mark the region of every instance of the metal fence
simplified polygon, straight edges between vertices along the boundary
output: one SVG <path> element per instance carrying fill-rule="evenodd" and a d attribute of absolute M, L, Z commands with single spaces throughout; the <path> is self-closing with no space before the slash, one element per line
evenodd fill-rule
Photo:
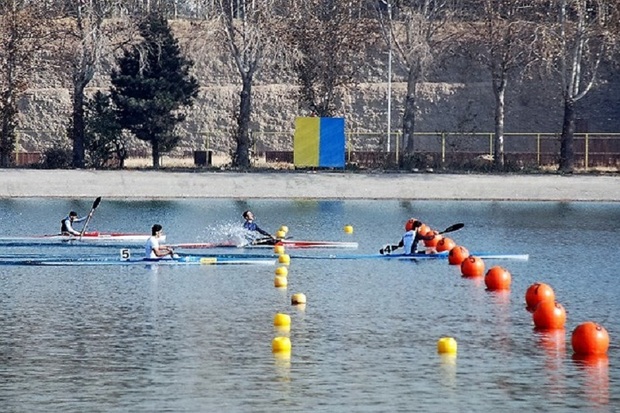
<path fill-rule="evenodd" d="M 492 156 L 494 151 L 494 133 L 418 132 L 414 134 L 414 154 L 426 158 L 436 166 L 448 166 L 462 164 L 466 161 L 487 155 Z M 399 132 L 393 132 L 388 139 L 387 133 L 347 132 L 346 137 L 346 162 L 350 165 L 381 168 L 397 166 L 402 159 L 403 153 L 403 135 Z M 504 150 L 506 161 L 534 167 L 553 166 L 558 164 L 560 151 L 560 135 L 551 133 L 505 133 Z M 581 133 L 574 136 L 575 167 L 586 169 L 598 167 L 620 169 L 620 133 Z M 293 131 L 272 132 L 252 131 L 251 135 L 253 156 L 257 158 L 264 158 L 266 162 L 293 163 Z M 205 151 L 217 154 L 230 154 L 232 142 L 224 131 L 215 130 L 210 132 L 200 132 L 198 147 L 194 148 L 186 146 L 169 155 L 175 157 L 191 157 L 194 151 Z M 14 158 L 16 165 L 21 166 L 40 162 L 42 153 L 37 152 L 16 152 Z M 150 157 L 150 150 L 143 148 L 129 148 L 132 157 Z M 35 131 L 40 135 L 45 131 Z"/>
<path fill-rule="evenodd" d="M 477 157 L 493 156 L 495 133 L 417 132 L 414 139 L 414 154 L 432 159 L 436 165 L 446 166 L 460 164 Z M 404 144 L 402 135 L 399 131 L 390 135 L 391 151 L 386 150 L 388 144 L 387 134 L 359 132 L 348 132 L 346 138 L 346 163 L 369 167 L 379 167 L 398 164 L 402 157 Z M 540 167 L 557 165 L 559 161 L 560 147 L 560 135 L 551 133 L 506 133 L 504 140 L 504 152 L 506 161 L 518 163 L 525 166 L 535 166 Z M 575 167 L 587 169 L 595 167 L 620 168 L 620 133 L 585 133 L 574 135 Z M 282 133 L 255 133 L 255 152 L 257 156 L 265 155 L 267 162 L 293 162 L 293 139 L 289 134 L 290 148 L 274 150 L 268 148 L 276 135 L 281 143 Z"/>

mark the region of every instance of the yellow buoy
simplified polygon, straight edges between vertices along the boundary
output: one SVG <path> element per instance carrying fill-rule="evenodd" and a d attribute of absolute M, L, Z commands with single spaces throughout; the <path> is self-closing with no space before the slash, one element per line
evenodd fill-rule
<path fill-rule="evenodd" d="M 280 254 L 278 258 L 278 262 L 282 264 L 290 264 L 290 256 L 287 254 Z"/>
<path fill-rule="evenodd" d="M 274 286 L 278 288 L 287 287 L 288 282 L 286 277 L 284 276 L 279 276 L 279 275 L 275 277 L 274 282 Z"/>
<path fill-rule="evenodd" d="M 288 274 L 288 271 L 286 267 L 282 266 L 281 267 L 277 267 L 275 271 L 275 275 L 280 276 L 284 276 L 285 278 Z"/>
<path fill-rule="evenodd" d="M 285 233 L 285 234 L 288 233 L 289 229 L 287 226 L 284 225 L 280 227 L 279 231 L 281 231 Z"/>
<path fill-rule="evenodd" d="M 352 234 L 353 232 L 353 227 L 350 225 L 346 225 L 344 228 L 344 232 L 348 234 Z"/>
<path fill-rule="evenodd" d="M 280 230 L 276 232 L 276 238 L 281 239 L 285 238 L 286 236 L 286 232 L 285 232 L 281 230 Z"/>
<path fill-rule="evenodd" d="M 289 315 L 282 313 L 277 313 L 274 317 L 274 326 L 290 326 L 291 322 L 291 318 Z"/>
<path fill-rule="evenodd" d="M 284 245 L 278 244 L 274 246 L 274 253 L 279 254 L 283 254 L 285 251 Z"/>
<path fill-rule="evenodd" d="M 439 354 L 457 354 L 457 343 L 455 339 L 451 337 L 443 337 L 438 340 L 437 345 L 437 350 Z"/>
<path fill-rule="evenodd" d="M 301 293 L 296 293 L 292 295 L 291 299 L 292 305 L 306 304 L 306 298 L 305 294 Z"/>
<path fill-rule="evenodd" d="M 290 352 L 291 350 L 291 343 L 289 337 L 279 336 L 273 339 L 272 344 L 272 351 L 275 352 Z"/>

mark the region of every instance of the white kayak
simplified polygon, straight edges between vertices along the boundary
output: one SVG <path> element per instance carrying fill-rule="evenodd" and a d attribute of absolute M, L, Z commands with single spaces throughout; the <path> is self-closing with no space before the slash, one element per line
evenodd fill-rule
<path fill-rule="evenodd" d="M 105 244 L 110 243 L 133 244 L 139 244 L 143 245 L 150 236 L 149 234 L 110 232 L 104 232 L 93 231 L 85 233 L 81 236 L 55 234 L 51 235 L 28 236 L 18 237 L 0 237 L 0 245 L 30 245 L 53 244 L 80 244 L 84 243 L 91 244 Z M 165 241 L 165 234 L 160 237 L 160 241 Z"/>

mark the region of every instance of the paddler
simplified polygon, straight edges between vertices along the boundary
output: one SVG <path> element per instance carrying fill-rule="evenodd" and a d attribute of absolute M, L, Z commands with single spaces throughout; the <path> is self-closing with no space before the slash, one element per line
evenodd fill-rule
<path fill-rule="evenodd" d="M 79 219 L 76 211 L 70 211 L 66 217 L 61 220 L 61 234 L 69 236 L 70 235 L 76 236 L 80 236 L 82 233 L 74 229 L 72 225 L 75 223 L 83 222 L 90 216 L 92 216 L 92 212 L 88 215 Z"/>
<path fill-rule="evenodd" d="M 263 244 L 274 245 L 278 240 L 268 232 L 260 228 L 254 221 L 255 218 L 253 214 L 250 210 L 245 210 L 242 215 L 245 220 L 243 228 L 252 234 L 248 235 L 254 235 L 257 233 L 267 238 L 256 238 L 255 236 L 251 236 L 248 240 L 251 244 Z"/>
<path fill-rule="evenodd" d="M 145 258 L 150 259 L 158 259 L 164 257 L 169 256 L 174 258 L 174 252 L 172 248 L 164 245 L 160 245 L 160 239 L 163 232 L 163 227 L 159 224 L 154 224 L 152 227 L 152 234 L 147 240 L 145 247 Z"/>
<path fill-rule="evenodd" d="M 423 254 L 427 251 L 418 251 L 417 248 L 418 242 L 424 240 L 432 240 L 435 235 L 429 235 L 421 234 L 419 230 L 423 223 L 417 219 L 411 218 L 406 222 L 405 227 L 406 231 L 398 245 L 388 245 L 379 250 L 380 254 L 389 254 L 393 251 L 404 246 L 404 254 L 408 255 L 415 254 Z"/>

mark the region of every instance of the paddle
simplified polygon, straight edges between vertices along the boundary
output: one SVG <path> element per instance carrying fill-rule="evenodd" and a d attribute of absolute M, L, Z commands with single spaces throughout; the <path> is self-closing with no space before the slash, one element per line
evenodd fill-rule
<path fill-rule="evenodd" d="M 464 227 L 465 224 L 463 223 L 458 223 L 451 226 L 450 226 L 443 231 L 439 232 L 438 235 L 446 233 L 453 232 L 459 230 Z"/>
<path fill-rule="evenodd" d="M 91 218 L 95 210 L 99 205 L 101 201 L 101 197 L 97 197 L 93 203 L 91 210 L 80 234 L 80 236 L 79 240 L 81 241 L 84 234 Z"/>
<path fill-rule="evenodd" d="M 251 245 L 275 245 L 279 240 L 279 239 L 271 237 L 266 237 L 264 238 L 260 238 L 256 239 L 251 242 Z"/>
<path fill-rule="evenodd" d="M 459 230 L 464 227 L 465 223 L 457 223 L 448 227 L 444 230 L 438 233 L 437 235 L 439 235 L 452 232 Z M 388 254 L 399 247 L 398 245 L 386 245 L 386 246 L 380 249 L 379 252 L 381 254 Z"/>

